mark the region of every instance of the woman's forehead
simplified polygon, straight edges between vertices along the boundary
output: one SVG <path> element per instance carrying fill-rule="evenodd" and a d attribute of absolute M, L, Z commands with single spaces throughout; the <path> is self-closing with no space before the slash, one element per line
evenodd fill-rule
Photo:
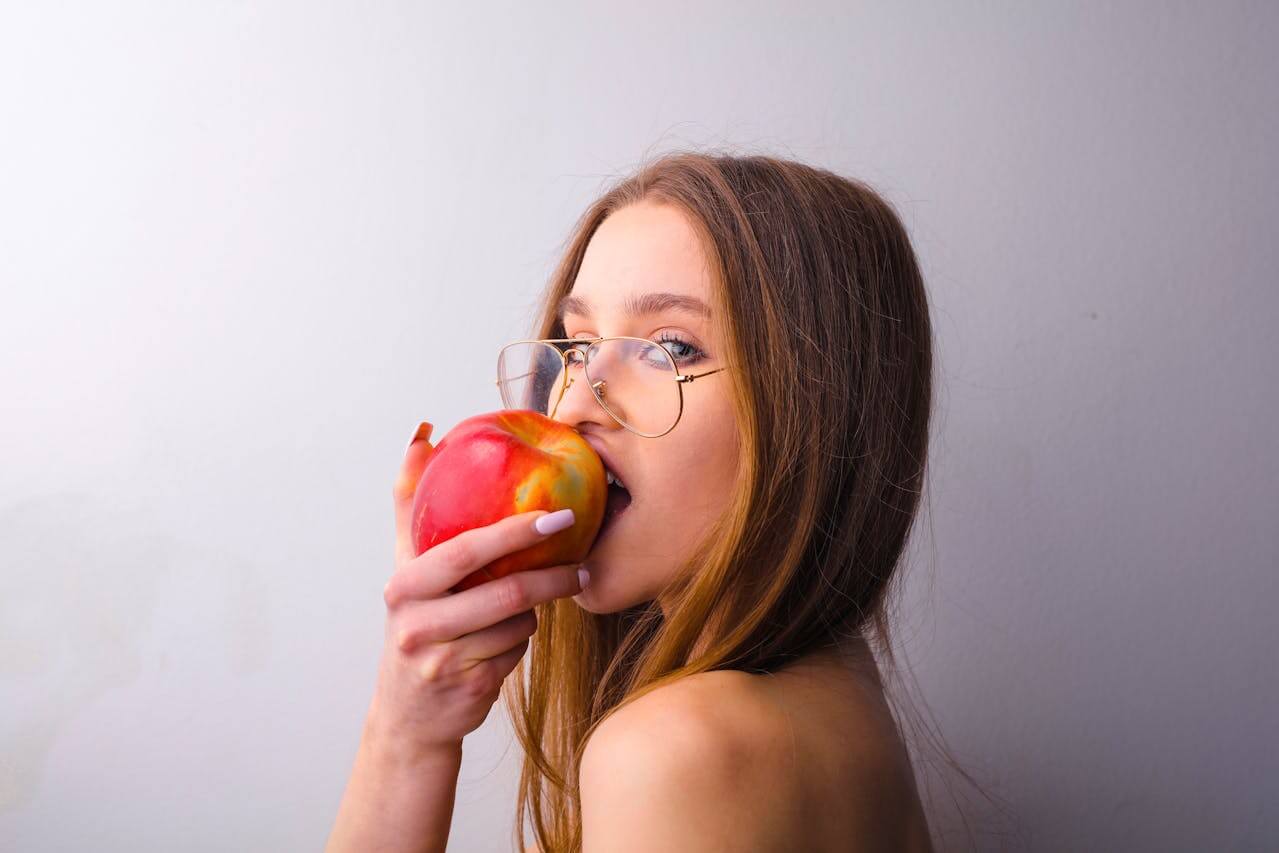
<path fill-rule="evenodd" d="M 588 317 L 600 312 L 631 317 L 675 310 L 705 320 L 710 320 L 710 288 L 707 264 L 696 234 L 679 211 L 668 205 L 638 203 L 614 212 L 599 226 L 588 245 L 571 292 L 561 303 L 560 317 L 568 313 Z"/>

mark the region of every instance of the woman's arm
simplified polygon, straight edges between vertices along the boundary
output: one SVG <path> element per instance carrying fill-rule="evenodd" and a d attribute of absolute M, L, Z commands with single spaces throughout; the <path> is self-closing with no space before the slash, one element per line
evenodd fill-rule
<path fill-rule="evenodd" d="M 382 591 L 387 610 L 384 648 L 355 763 L 325 850 L 329 853 L 421 851 L 443 853 L 446 847 L 462 754 L 462 738 L 483 724 L 500 694 L 502 685 L 527 650 L 537 627 L 536 605 L 577 595 L 590 577 L 577 563 L 522 571 L 454 593 L 462 580 L 507 554 L 530 548 L 575 522 L 571 507 L 560 511 L 532 510 L 461 532 L 417 554 L 410 521 L 416 486 L 434 449 L 428 441 L 432 425 L 423 421 L 410 443 L 393 490 L 396 515 L 396 570 Z"/>
<path fill-rule="evenodd" d="M 444 853 L 449 832 L 462 753 L 462 743 L 423 754 L 412 755 L 399 750 L 371 722 L 366 724 L 354 765 L 334 826 L 325 849 L 326 853 L 346 853 L 350 851 L 411 851 L 415 853 Z"/>

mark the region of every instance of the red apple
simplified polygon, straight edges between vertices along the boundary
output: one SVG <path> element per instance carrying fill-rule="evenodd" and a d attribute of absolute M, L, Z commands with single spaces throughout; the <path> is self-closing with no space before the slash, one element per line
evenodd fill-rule
<path fill-rule="evenodd" d="M 574 509 L 575 524 L 521 550 L 509 553 L 468 575 L 452 589 L 456 592 L 520 571 L 583 561 L 602 525 L 608 494 L 606 472 L 599 456 L 574 428 L 531 410 L 502 410 L 468 417 L 454 427 L 436 444 L 417 483 L 411 511 L 411 534 L 418 554 L 467 530 L 497 522 L 510 515 L 536 510 Z"/>

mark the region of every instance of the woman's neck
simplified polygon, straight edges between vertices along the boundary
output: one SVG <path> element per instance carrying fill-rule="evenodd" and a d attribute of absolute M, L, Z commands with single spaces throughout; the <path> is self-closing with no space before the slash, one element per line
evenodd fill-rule
<path fill-rule="evenodd" d="M 849 674 L 863 683 L 868 682 L 881 691 L 883 687 L 877 664 L 867 641 L 861 635 L 840 639 L 837 643 L 815 649 L 783 667 L 782 671 L 803 677 L 811 675 L 823 679 L 834 675 Z"/>

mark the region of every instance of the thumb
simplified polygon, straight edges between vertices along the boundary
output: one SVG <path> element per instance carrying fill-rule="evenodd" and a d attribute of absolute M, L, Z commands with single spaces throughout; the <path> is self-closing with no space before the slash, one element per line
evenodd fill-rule
<path fill-rule="evenodd" d="M 411 512 L 417 484 L 434 449 L 429 440 L 434 425 L 423 420 L 417 428 L 406 449 L 393 489 L 396 523 L 396 566 L 416 556 L 414 544 L 411 535 Z"/>

